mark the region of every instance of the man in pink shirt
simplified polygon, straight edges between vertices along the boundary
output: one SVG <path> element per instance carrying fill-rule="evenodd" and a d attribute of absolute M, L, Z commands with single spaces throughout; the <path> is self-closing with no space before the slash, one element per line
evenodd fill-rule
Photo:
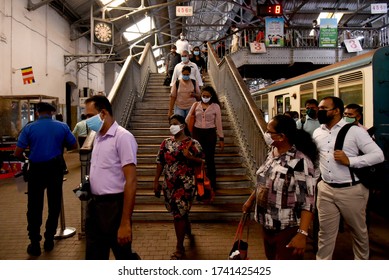
<path fill-rule="evenodd" d="M 88 98 L 85 102 L 85 113 L 87 117 L 86 121 L 88 128 L 97 132 L 93 145 L 90 170 L 91 200 L 88 201 L 85 229 L 86 235 L 86 259 L 101 260 L 108 260 L 111 248 L 117 260 L 134 259 L 131 247 L 132 235 L 132 224 L 131 219 L 134 207 L 137 181 L 136 175 L 137 153 L 137 144 L 133 135 L 123 127 L 119 126 L 113 117 L 111 104 L 105 96 L 98 95 Z"/>

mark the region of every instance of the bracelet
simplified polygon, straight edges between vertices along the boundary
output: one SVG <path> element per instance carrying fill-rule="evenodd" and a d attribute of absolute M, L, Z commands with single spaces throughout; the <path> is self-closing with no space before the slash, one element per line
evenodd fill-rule
<path fill-rule="evenodd" d="M 307 238 L 308 236 L 308 232 L 304 230 L 300 229 L 298 229 L 297 232 L 298 233 L 305 235 Z"/>

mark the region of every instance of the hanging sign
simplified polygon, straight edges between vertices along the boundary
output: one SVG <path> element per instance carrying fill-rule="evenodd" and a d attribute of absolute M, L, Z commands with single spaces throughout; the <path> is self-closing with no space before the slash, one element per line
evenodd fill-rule
<path fill-rule="evenodd" d="M 371 4 L 371 14 L 386 14 L 387 12 L 387 3 L 373 3 L 375 4 Z"/>
<path fill-rule="evenodd" d="M 186 15 L 186 17 L 193 16 L 193 7 L 191 6 L 176 6 L 176 16 L 181 16 L 185 17 Z"/>

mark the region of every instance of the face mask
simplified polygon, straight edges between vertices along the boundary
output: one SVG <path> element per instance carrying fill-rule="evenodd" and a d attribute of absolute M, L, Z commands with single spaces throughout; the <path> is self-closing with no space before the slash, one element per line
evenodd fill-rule
<path fill-rule="evenodd" d="M 186 81 L 190 79 L 190 75 L 182 75 L 182 79 Z"/>
<path fill-rule="evenodd" d="M 200 53 L 199 51 L 194 51 L 194 55 L 198 56 Z"/>
<path fill-rule="evenodd" d="M 271 136 L 271 134 L 267 132 L 267 133 L 264 134 L 264 139 L 267 145 L 270 146 L 272 145 L 274 141 Z"/>
<path fill-rule="evenodd" d="M 356 120 L 355 116 L 354 118 L 353 118 L 345 116 L 345 117 L 342 118 L 348 123 L 354 123 Z"/>
<path fill-rule="evenodd" d="M 309 117 L 313 119 L 317 118 L 316 117 L 316 111 L 312 109 L 307 109 L 306 112 Z"/>
<path fill-rule="evenodd" d="M 325 110 L 319 110 L 318 113 L 318 119 L 320 124 L 327 124 L 332 118 L 328 116 L 327 115 L 327 111 Z"/>
<path fill-rule="evenodd" d="M 208 103 L 211 99 L 210 97 L 208 98 L 201 97 L 201 98 L 204 103 Z"/>
<path fill-rule="evenodd" d="M 182 57 L 181 59 L 183 63 L 185 63 L 189 61 L 189 58 L 187 57 Z"/>
<path fill-rule="evenodd" d="M 101 129 L 103 125 L 103 121 L 100 116 L 100 114 L 98 114 L 88 119 L 86 119 L 86 123 L 88 127 L 89 128 L 94 131 L 99 132 Z"/>
<path fill-rule="evenodd" d="M 175 135 L 181 131 L 181 126 L 179 125 L 171 125 L 170 127 L 170 131 L 172 135 Z"/>

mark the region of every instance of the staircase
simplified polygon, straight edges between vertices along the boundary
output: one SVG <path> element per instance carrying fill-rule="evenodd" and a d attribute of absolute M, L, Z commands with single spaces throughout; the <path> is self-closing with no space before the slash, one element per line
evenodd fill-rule
<path fill-rule="evenodd" d="M 136 202 L 133 216 L 133 220 L 172 220 L 171 214 L 165 209 L 163 197 L 155 198 L 153 190 L 153 184 L 156 167 L 155 161 L 160 144 L 166 138 L 170 136 L 167 112 L 168 112 L 170 88 L 162 85 L 165 78 L 165 74 L 151 74 L 143 101 L 137 101 L 132 115 L 128 129 L 136 138 L 138 145 L 138 155 L 137 176 L 138 180 Z M 194 201 L 190 214 L 191 220 L 207 221 L 212 220 L 238 220 L 241 215 L 242 206 L 251 192 L 251 182 L 246 173 L 246 169 L 243 165 L 243 159 L 235 142 L 234 134 L 226 110 L 222 109 L 222 116 L 225 146 L 222 153 L 217 146 L 215 158 L 217 175 L 217 184 L 215 200 L 210 206 Z M 210 84 L 206 76 L 205 83 Z"/>

